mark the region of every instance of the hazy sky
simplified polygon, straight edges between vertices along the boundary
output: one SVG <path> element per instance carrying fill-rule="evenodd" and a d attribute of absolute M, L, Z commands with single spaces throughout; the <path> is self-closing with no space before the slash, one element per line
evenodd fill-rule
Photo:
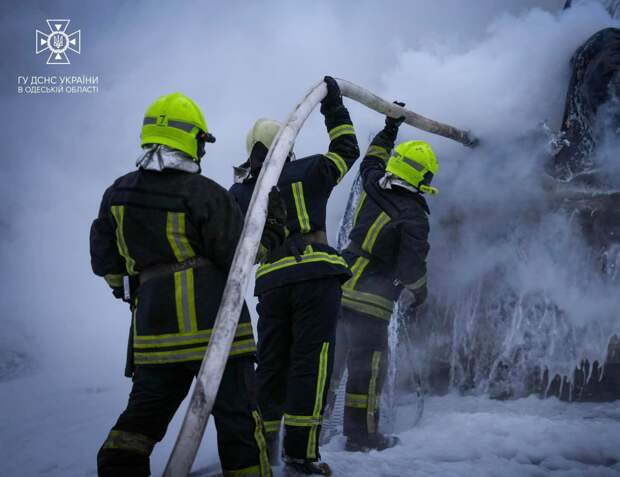
<path fill-rule="evenodd" d="M 2 55 L 0 89 L 5 115 L 3 133 L 5 152 L 3 180 L 0 189 L 0 251 L 3 263 L 0 307 L 0 344 L 35 350 L 41 362 L 70 364 L 85 358 L 102 372 L 120 373 L 129 319 L 125 305 L 113 300 L 102 280 L 91 275 L 88 251 L 88 233 L 103 191 L 116 177 L 132 170 L 139 151 L 139 132 L 144 110 L 157 95 L 180 90 L 199 102 L 216 140 L 203 159 L 203 173 L 227 187 L 232 184 L 232 166 L 245 161 L 245 134 L 258 116 L 283 120 L 301 95 L 327 73 L 351 80 L 390 100 L 400 99 L 421 114 L 475 131 L 485 139 L 488 148 L 480 154 L 476 167 L 466 165 L 476 157 L 460 146 L 404 127 L 399 139 L 427 138 L 439 153 L 442 169 L 436 181 L 442 192 L 433 207 L 435 222 L 465 194 L 494 182 L 499 191 L 514 172 L 510 157 L 490 158 L 544 119 L 557 127 L 569 76 L 568 60 L 577 46 L 597 30 L 612 23 L 602 8 L 593 3 L 559 16 L 563 0 L 476 0 L 411 1 L 201 2 L 133 2 L 6 1 L 0 6 Z M 47 18 L 71 18 L 70 31 L 81 28 L 82 54 L 71 56 L 71 65 L 45 65 L 46 54 L 34 54 L 35 29 L 46 30 Z M 17 95 L 17 75 L 98 75 L 100 92 L 90 95 Z M 295 144 L 297 157 L 326 150 L 328 141 L 319 112 L 314 113 Z M 383 123 L 381 116 L 349 103 L 362 150 Z M 353 175 L 349 175 L 332 197 L 329 208 L 329 236 L 333 241 Z M 526 163 L 519 170 L 526 178 L 535 165 Z"/>

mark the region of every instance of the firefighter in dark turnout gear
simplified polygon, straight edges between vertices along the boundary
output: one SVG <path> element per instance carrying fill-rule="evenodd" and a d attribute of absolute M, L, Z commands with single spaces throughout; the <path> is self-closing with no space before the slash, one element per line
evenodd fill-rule
<path fill-rule="evenodd" d="M 429 145 L 420 141 L 411 141 L 399 144 L 390 158 L 401 120 L 387 117 L 384 129 L 374 138 L 360 166 L 363 188 L 355 210 L 349 244 L 343 254 L 351 268 L 352 278 L 343 285 L 342 316 L 338 330 L 339 356 L 345 357 L 348 374 L 345 399 L 344 432 L 348 439 L 345 447 L 349 450 L 385 449 L 397 443 L 396 437 L 382 435 L 377 431 L 378 423 L 380 396 L 387 369 L 388 325 L 395 303 L 402 293 L 401 303 L 407 303 L 409 317 L 426 298 L 426 257 L 428 252 L 429 210 L 423 193 L 437 193 L 430 183 L 439 166 Z M 345 359 L 337 365 L 332 386 L 337 390 L 336 376 L 341 374 Z"/>
<path fill-rule="evenodd" d="M 277 461 L 276 451 L 282 417 L 284 422 L 283 456 L 287 465 L 297 471 L 309 474 L 327 474 L 328 465 L 316 463 L 320 458 L 318 442 L 324 404 L 332 369 L 336 323 L 341 300 L 341 286 L 350 276 L 347 263 L 326 241 L 326 206 L 332 190 L 342 179 L 359 155 L 355 132 L 348 112 L 343 103 L 337 82 L 332 77 L 325 77 L 328 93 L 320 105 L 331 142 L 327 153 L 286 162 L 277 185 L 287 205 L 289 236 L 283 245 L 269 252 L 257 270 L 255 293 L 258 297 L 258 366 L 257 370 L 259 406 L 264 418 L 272 461 Z M 257 122 L 248 136 L 249 160 L 236 172 L 246 174 L 230 189 L 245 212 L 263 161 L 279 127 L 278 123 L 262 119 Z"/>
<path fill-rule="evenodd" d="M 99 476 L 150 476 L 149 456 L 155 444 L 163 438 L 169 422 L 188 391 L 200 367 L 210 336 L 243 221 L 241 211 L 231 195 L 215 182 L 201 175 L 199 162 L 206 142 L 214 142 L 200 110 L 192 100 L 178 92 L 158 98 L 146 112 L 141 138 L 144 153 L 138 160 L 138 170 L 120 177 L 104 193 L 98 217 L 91 227 L 91 258 L 93 271 L 104 278 L 117 292 L 125 275 L 140 283 L 133 300 L 133 354 L 135 366 L 133 385 L 127 406 L 110 432 L 97 456 Z M 264 438 L 262 420 L 255 403 L 254 362 L 255 346 L 248 309 L 244 307 L 213 410 L 218 436 L 219 455 L 225 476 L 271 476 Z M 271 233 L 271 241 L 279 235 Z M 284 236 L 283 222 L 280 236 Z"/>

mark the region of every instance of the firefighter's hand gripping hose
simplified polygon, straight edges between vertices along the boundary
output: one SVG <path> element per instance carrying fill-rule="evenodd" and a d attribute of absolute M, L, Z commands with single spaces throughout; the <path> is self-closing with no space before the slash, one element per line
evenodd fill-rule
<path fill-rule="evenodd" d="M 267 214 L 268 195 L 273 186 L 277 183 L 283 166 L 297 136 L 308 116 L 327 94 L 326 82 L 321 81 L 308 92 L 296 106 L 278 133 L 270 149 L 258 178 L 245 220 L 244 226 L 229 273 L 228 278 L 209 344 L 198 375 L 186 415 L 164 473 L 164 477 L 179 477 L 188 475 L 192 466 L 214 403 L 235 333 L 250 275 L 258 249 Z M 382 114 L 396 118 L 405 117 L 404 122 L 416 128 L 454 140 L 470 147 L 477 146 L 478 140 L 469 132 L 431 120 L 391 102 L 386 101 L 370 92 L 346 80 L 337 79 L 342 95 L 360 103 Z"/>

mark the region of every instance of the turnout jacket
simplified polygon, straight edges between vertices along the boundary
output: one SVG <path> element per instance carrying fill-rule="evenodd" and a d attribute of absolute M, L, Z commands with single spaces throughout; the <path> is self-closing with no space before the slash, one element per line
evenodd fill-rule
<path fill-rule="evenodd" d="M 429 231 L 428 208 L 425 198 L 421 194 L 397 186 L 387 189 L 380 185 L 381 179 L 385 176 L 387 163 L 396 138 L 396 131 L 385 128 L 374 138 L 360 166 L 363 187 L 353 216 L 353 227 L 349 235 L 350 243 L 343 254 L 351 268 L 352 278 L 344 284 L 342 302 L 345 307 L 377 318 L 389 320 L 396 300 L 404 286 L 415 293 L 417 303 L 422 303 L 426 297 L 426 258 L 429 250 L 428 235 Z"/>
<path fill-rule="evenodd" d="M 347 263 L 336 250 L 328 245 L 326 239 L 326 206 L 333 188 L 340 182 L 359 156 L 359 150 L 354 129 L 347 109 L 341 103 L 324 111 L 325 123 L 330 139 L 328 153 L 314 155 L 285 163 L 277 185 L 287 207 L 287 226 L 289 236 L 282 245 L 269 252 L 257 270 L 255 294 L 260 295 L 268 290 L 288 284 L 328 276 L 338 276 L 344 281 L 350 277 Z M 230 190 L 245 214 L 256 183 L 256 177 L 250 176 L 242 182 L 234 184 Z M 292 242 L 299 243 L 300 237 L 302 245 L 299 257 L 295 257 L 291 251 Z"/>
<path fill-rule="evenodd" d="M 145 365 L 203 360 L 243 222 L 241 211 L 230 194 L 215 182 L 199 174 L 167 169 L 156 171 L 139 169 L 119 178 L 105 191 L 97 218 L 92 224 L 90 238 L 91 262 L 94 273 L 103 277 L 112 288 L 122 287 L 123 275 L 135 276 L 141 282 L 134 298 L 133 335 L 134 361 L 136 365 Z M 254 353 L 255 345 L 248 310 L 244 307 L 230 355 L 234 356 Z"/>

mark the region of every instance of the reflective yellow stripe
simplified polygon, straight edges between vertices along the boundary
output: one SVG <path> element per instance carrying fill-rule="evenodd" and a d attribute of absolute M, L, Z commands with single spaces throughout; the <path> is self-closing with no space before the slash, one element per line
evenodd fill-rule
<path fill-rule="evenodd" d="M 302 233 L 306 233 L 310 231 L 310 223 L 308 214 L 306 208 L 302 182 L 296 182 L 291 185 L 295 204 L 298 221 L 300 226 L 300 230 Z"/>
<path fill-rule="evenodd" d="M 385 148 L 378 146 L 375 145 L 371 145 L 368 150 L 366 154 L 366 156 L 372 156 L 377 157 L 385 161 L 389 160 L 389 151 Z"/>
<path fill-rule="evenodd" d="M 367 425 L 368 433 L 372 434 L 376 432 L 376 425 L 375 412 L 378 407 L 377 392 L 377 382 L 379 374 L 381 358 L 381 352 L 375 351 L 372 356 L 371 369 L 371 376 L 369 384 L 368 396 L 367 419 Z"/>
<path fill-rule="evenodd" d="M 343 289 L 343 296 L 351 300 L 369 304 L 380 307 L 391 313 L 394 307 L 394 302 L 379 295 L 371 293 L 358 291 L 346 288 L 347 289 Z"/>
<path fill-rule="evenodd" d="M 374 317 L 379 318 L 386 320 L 391 320 L 392 312 L 376 306 L 376 305 L 367 304 L 367 303 L 360 302 L 346 298 L 343 294 L 342 301 L 342 306 L 351 309 L 370 315 Z"/>
<path fill-rule="evenodd" d="M 341 257 L 337 255 L 326 253 L 328 252 L 312 252 L 310 253 L 304 253 L 301 257 L 301 261 L 298 263 L 295 257 L 286 257 L 275 262 L 261 265 L 258 269 L 256 275 L 256 280 L 271 272 L 288 267 L 307 263 L 326 262 L 331 264 L 343 266 L 348 268 L 346 261 Z"/>
<path fill-rule="evenodd" d="M 197 323 L 195 299 L 194 280 L 194 270 L 191 268 L 174 273 L 175 293 L 176 311 L 179 331 L 186 333 L 196 332 L 198 328 Z"/>
<path fill-rule="evenodd" d="M 253 337 L 250 339 L 233 342 L 229 356 L 235 356 L 256 351 L 256 344 Z"/>
<path fill-rule="evenodd" d="M 369 263 L 368 259 L 364 257 L 358 257 L 355 262 L 351 269 L 352 277 L 342 286 L 343 290 L 348 289 L 353 290 L 357 284 L 364 270 Z"/>
<path fill-rule="evenodd" d="M 267 255 L 268 251 L 267 247 L 265 246 L 261 243 L 259 246 L 259 250 L 257 254 L 257 262 L 262 260 Z"/>
<path fill-rule="evenodd" d="M 355 130 L 352 124 L 343 124 L 332 129 L 328 133 L 331 141 L 337 138 L 344 135 L 355 135 Z"/>
<path fill-rule="evenodd" d="M 253 411 L 252 413 L 255 423 L 254 439 L 255 439 L 259 452 L 260 472 L 260 476 L 264 477 L 271 476 L 271 468 L 267 451 L 267 446 L 264 434 L 263 433 L 263 425 L 261 417 L 257 411 Z M 251 474 L 236 474 L 239 475 L 253 475 Z"/>
<path fill-rule="evenodd" d="M 364 394 L 357 394 L 345 393 L 345 406 L 351 408 L 366 409 L 368 406 L 368 395 Z"/>
<path fill-rule="evenodd" d="M 323 396 L 324 394 L 328 371 L 329 344 L 328 342 L 324 342 L 321 349 L 319 361 L 319 367 L 318 371 L 317 384 L 313 414 L 314 417 L 320 417 L 323 405 Z"/>
<path fill-rule="evenodd" d="M 325 342 L 322 346 L 319 361 L 319 367 L 317 375 L 317 383 L 313 413 L 314 418 L 321 420 L 323 407 L 323 401 L 328 371 L 329 343 Z M 310 429 L 307 447 L 307 454 L 306 458 L 311 459 L 315 459 L 317 456 L 317 442 L 318 426 L 315 426 Z"/>
<path fill-rule="evenodd" d="M 104 276 L 104 279 L 109 286 L 113 288 L 122 287 L 123 285 L 123 275 L 121 274 L 108 274 Z"/>
<path fill-rule="evenodd" d="M 284 424 L 289 426 L 302 427 L 307 427 L 316 426 L 321 424 L 321 418 L 316 418 L 312 416 L 300 416 L 294 415 L 284 414 Z"/>
<path fill-rule="evenodd" d="M 196 255 L 187 238 L 186 231 L 186 215 L 183 213 L 167 212 L 166 233 L 167 239 L 178 262 L 182 262 Z"/>
<path fill-rule="evenodd" d="M 212 330 L 201 332 L 185 337 L 178 336 L 174 338 L 146 341 L 140 341 L 136 342 L 134 336 L 134 349 L 144 349 L 159 348 L 164 349 L 173 346 L 187 346 L 195 344 L 198 345 L 198 344 L 206 346 L 207 345 L 212 333 Z"/>
<path fill-rule="evenodd" d="M 405 285 L 406 288 L 410 290 L 416 290 L 426 285 L 427 281 L 427 276 L 425 273 L 425 275 L 413 283 L 411 284 Z"/>
<path fill-rule="evenodd" d="M 339 177 L 337 182 L 340 182 L 347 172 L 348 168 L 346 161 L 338 154 L 333 152 L 329 152 L 324 155 L 335 165 L 339 172 Z"/>
<path fill-rule="evenodd" d="M 281 423 L 281 419 L 276 420 L 264 421 L 263 422 L 264 426 L 267 433 L 279 432 Z"/>
<path fill-rule="evenodd" d="M 367 197 L 367 193 L 363 190 L 359 197 L 357 205 L 355 211 L 352 223 L 354 227 L 357 223 L 358 217 L 360 212 Z"/>
<path fill-rule="evenodd" d="M 190 344 L 195 340 L 208 340 L 212 333 L 212 329 L 203 330 L 193 333 L 177 333 L 154 335 L 134 335 L 134 346 L 139 345 L 143 347 L 156 347 L 159 345 L 177 346 L 178 345 Z M 252 327 L 250 323 L 240 323 L 237 327 L 235 337 L 241 337 L 249 335 L 253 335 Z"/>
<path fill-rule="evenodd" d="M 207 346 L 205 345 L 199 347 L 186 349 L 157 352 L 142 352 L 134 351 L 134 359 L 136 364 L 158 364 L 189 361 L 202 360 L 204 356 Z"/>
<path fill-rule="evenodd" d="M 223 477 L 261 477 L 261 470 L 259 464 L 254 466 L 236 470 L 223 470 L 222 473 Z M 263 475 L 271 475 L 269 474 L 262 474 Z"/>
<path fill-rule="evenodd" d="M 375 220 L 369 229 L 367 233 L 361 248 L 368 253 L 371 253 L 379 234 L 385 225 L 387 225 L 391 220 L 388 214 L 381 212 Z"/>
<path fill-rule="evenodd" d="M 135 261 L 130 257 L 124 235 L 124 220 L 125 206 L 111 206 L 111 211 L 116 223 L 116 241 L 119 254 L 124 258 L 127 271 L 130 275 L 136 275 L 135 266 Z"/>
<path fill-rule="evenodd" d="M 208 342 L 201 345 L 185 349 L 180 349 L 164 351 L 139 351 L 140 348 L 134 350 L 134 358 L 136 364 L 158 364 L 202 360 L 206 351 Z M 256 351 L 256 346 L 253 338 L 233 342 L 230 352 L 230 356 L 235 356 Z"/>
<path fill-rule="evenodd" d="M 104 449 L 112 449 L 129 451 L 148 456 L 152 451 L 155 441 L 142 434 L 134 433 L 118 430 L 111 430 L 103 446 Z"/>
<path fill-rule="evenodd" d="M 389 223 L 391 219 L 385 212 L 381 212 L 374 221 L 366 234 L 361 249 L 370 254 L 383 227 Z M 369 263 L 369 259 L 364 257 L 358 257 L 351 269 L 352 276 L 343 286 L 343 290 L 353 290 L 356 286 L 364 270 Z M 360 199 L 360 203 L 366 197 L 365 192 L 363 198 Z M 361 204 L 357 204 L 360 210 L 361 208 Z M 353 219 L 357 221 L 357 216 Z M 355 214 L 359 213 L 358 209 Z"/>

